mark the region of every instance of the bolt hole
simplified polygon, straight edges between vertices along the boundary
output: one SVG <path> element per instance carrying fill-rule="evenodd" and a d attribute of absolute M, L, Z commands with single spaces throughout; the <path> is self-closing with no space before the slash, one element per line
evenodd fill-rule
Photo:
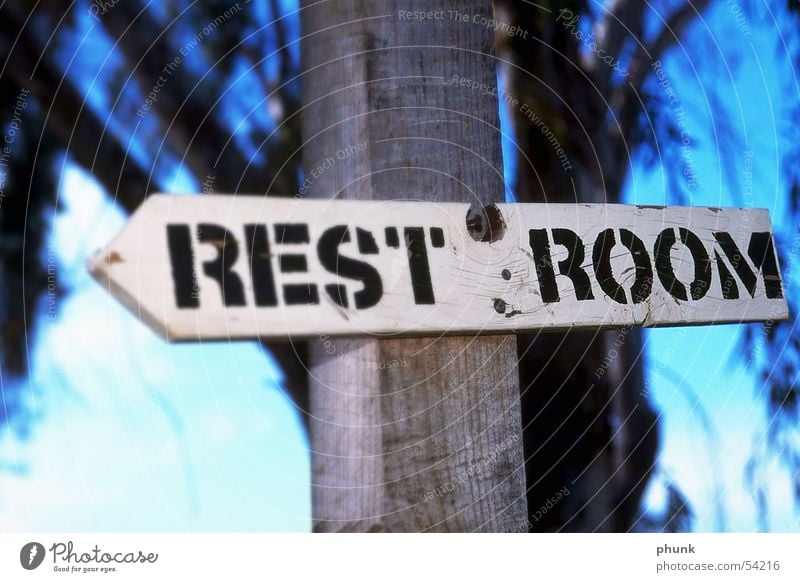
<path fill-rule="evenodd" d="M 505 234 L 506 224 L 499 209 L 494 203 L 482 208 L 470 207 L 467 214 L 466 221 L 467 229 L 473 239 L 477 242 L 483 242 L 492 243 L 501 240 Z"/>

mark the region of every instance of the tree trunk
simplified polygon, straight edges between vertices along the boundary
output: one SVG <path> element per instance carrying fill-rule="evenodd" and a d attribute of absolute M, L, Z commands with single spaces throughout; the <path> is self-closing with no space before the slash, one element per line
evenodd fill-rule
<path fill-rule="evenodd" d="M 635 527 L 640 516 L 641 497 L 654 464 L 658 446 L 657 417 L 649 403 L 644 384 L 641 330 L 632 329 L 599 333 L 575 332 L 518 336 L 518 344 L 529 511 L 532 531 L 627 531 Z M 498 13 L 526 34 L 499 36 L 501 56 L 506 64 L 508 99 L 517 99 L 509 109 L 519 152 L 516 181 L 519 202 L 556 203 L 619 202 L 623 189 L 630 136 L 608 130 L 608 95 L 575 65 L 581 61 L 578 43 L 564 24 L 556 22 L 556 12 L 544 12 L 539 5 L 511 0 L 499 0 Z M 547 508 L 548 501 L 565 487 L 571 493 L 553 507 Z"/>
<path fill-rule="evenodd" d="M 527 528 L 515 337 L 448 338 L 389 340 L 332 340 L 322 337 L 310 344 L 311 427 L 314 530 L 320 531 L 521 531 Z M 490 90 L 496 84 L 493 37 L 490 29 L 448 17 L 448 11 L 491 17 L 491 4 L 483 0 L 449 1 L 443 19 L 420 21 L 405 16 L 413 10 L 433 10 L 426 4 L 409 0 L 333 1 L 322 3 L 302 2 L 304 124 L 303 129 L 307 196 L 358 199 L 413 199 L 471 202 L 480 207 L 504 198 L 497 101 Z M 451 82 L 454 75 L 484 83 L 485 90 L 472 90 Z M 357 144 L 366 144 L 364 151 L 348 153 Z"/>

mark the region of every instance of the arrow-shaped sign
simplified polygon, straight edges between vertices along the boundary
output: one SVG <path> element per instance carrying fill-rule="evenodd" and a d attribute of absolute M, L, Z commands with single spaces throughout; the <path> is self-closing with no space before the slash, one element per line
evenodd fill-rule
<path fill-rule="evenodd" d="M 786 319 L 788 313 L 768 212 L 763 210 L 609 205 L 498 204 L 472 214 L 468 204 L 418 202 L 371 202 L 307 200 L 240 196 L 157 196 L 150 196 L 113 242 L 89 262 L 92 275 L 154 330 L 171 340 L 303 337 L 326 335 L 374 336 L 503 333 L 535 330 L 594 329 L 640 326 L 692 325 Z"/>

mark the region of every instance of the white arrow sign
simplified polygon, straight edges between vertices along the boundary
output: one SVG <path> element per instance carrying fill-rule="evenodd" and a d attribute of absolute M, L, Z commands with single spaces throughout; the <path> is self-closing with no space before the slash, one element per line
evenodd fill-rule
<path fill-rule="evenodd" d="M 510 333 L 526 330 L 590 329 L 781 320 L 789 316 L 768 211 L 687 207 L 649 207 L 614 205 L 497 204 L 469 217 L 469 205 L 455 203 L 302 200 L 241 196 L 157 196 L 150 196 L 108 248 L 97 254 L 88 265 L 95 278 L 153 329 L 170 340 L 303 337 L 326 335 L 414 336 L 446 334 Z"/>

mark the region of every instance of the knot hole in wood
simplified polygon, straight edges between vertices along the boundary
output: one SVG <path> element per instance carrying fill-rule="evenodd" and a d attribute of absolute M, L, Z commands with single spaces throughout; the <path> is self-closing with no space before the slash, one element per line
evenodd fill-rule
<path fill-rule="evenodd" d="M 479 207 L 472 205 L 467 212 L 466 221 L 466 227 L 474 241 L 481 242 L 492 243 L 501 240 L 505 233 L 506 227 L 506 223 L 498 206 L 493 203 L 484 207 Z"/>

